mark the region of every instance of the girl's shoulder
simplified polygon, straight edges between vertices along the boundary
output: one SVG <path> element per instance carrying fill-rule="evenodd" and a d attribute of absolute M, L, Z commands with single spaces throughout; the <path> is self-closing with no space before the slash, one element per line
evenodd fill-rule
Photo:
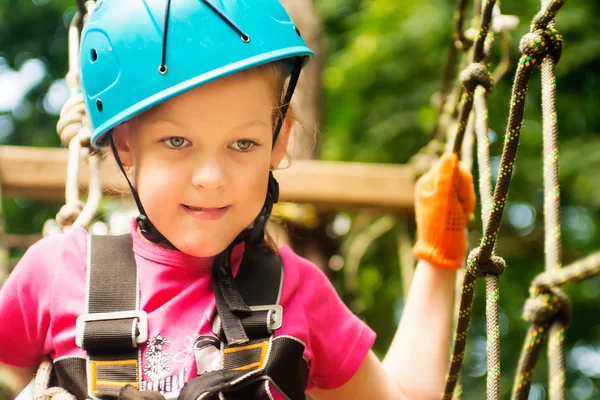
<path fill-rule="evenodd" d="M 82 228 L 75 228 L 67 232 L 48 236 L 41 239 L 29 247 L 11 274 L 16 276 L 35 274 L 36 278 L 53 276 L 59 273 L 64 274 L 68 274 L 76 270 L 85 270 L 87 247 L 88 234 L 86 230 Z"/>
<path fill-rule="evenodd" d="M 283 289 L 282 294 L 284 297 L 289 296 L 300 296 L 306 299 L 311 298 L 313 294 L 325 295 L 329 295 L 337 298 L 337 294 L 330 280 L 320 267 L 312 262 L 295 253 L 288 245 L 284 245 L 279 250 L 279 254 L 281 258 L 283 266 Z"/>
<path fill-rule="evenodd" d="M 280 258 L 281 258 L 284 271 L 284 279 L 292 279 L 297 280 L 302 279 L 319 280 L 323 280 L 329 281 L 324 272 L 315 264 L 311 261 L 297 254 L 290 246 L 286 244 L 280 247 L 278 251 Z"/>
<path fill-rule="evenodd" d="M 317 265 L 298 255 L 288 246 L 282 246 L 279 251 L 283 266 L 283 289 L 281 295 L 281 303 L 283 307 L 283 324 L 281 333 L 299 338 L 307 346 L 304 355 L 311 365 L 310 369 L 309 388 L 333 389 L 342 385 L 350 379 L 363 361 L 375 340 L 375 333 L 345 305 L 327 276 Z"/>

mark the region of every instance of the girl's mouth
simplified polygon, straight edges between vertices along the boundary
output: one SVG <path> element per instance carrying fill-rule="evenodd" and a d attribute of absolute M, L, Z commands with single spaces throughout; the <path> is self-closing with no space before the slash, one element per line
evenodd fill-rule
<path fill-rule="evenodd" d="M 181 204 L 184 210 L 190 215 L 198 219 L 203 220 L 216 220 L 220 218 L 228 212 L 231 207 L 231 205 L 226 206 L 218 208 L 197 207 Z"/>

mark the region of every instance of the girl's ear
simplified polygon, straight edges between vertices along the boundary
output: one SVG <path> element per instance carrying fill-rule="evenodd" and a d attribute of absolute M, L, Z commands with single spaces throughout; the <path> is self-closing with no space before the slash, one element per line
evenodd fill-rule
<path fill-rule="evenodd" d="M 294 111 L 290 105 L 287 112 L 286 117 L 281 128 L 276 142 L 273 148 L 271 155 L 271 165 L 276 168 L 281 162 L 287 152 L 288 141 L 290 136 L 293 124 L 294 118 Z"/>
<path fill-rule="evenodd" d="M 126 122 L 120 125 L 113 130 L 112 135 L 118 154 L 123 166 L 133 166 L 134 159 L 131 144 L 131 129 L 130 124 Z"/>

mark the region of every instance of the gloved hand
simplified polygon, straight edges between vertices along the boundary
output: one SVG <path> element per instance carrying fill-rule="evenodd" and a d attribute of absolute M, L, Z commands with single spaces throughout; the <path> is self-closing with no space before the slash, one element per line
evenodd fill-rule
<path fill-rule="evenodd" d="M 457 155 L 453 153 L 445 153 L 437 164 L 417 181 L 415 197 L 415 209 L 417 228 L 417 242 L 413 248 L 413 252 L 416 257 L 438 267 L 455 270 L 461 268 L 467 251 L 467 242 L 466 227 L 475 207 L 475 195 L 472 175 L 461 165 Z"/>
<path fill-rule="evenodd" d="M 161 393 L 157 391 L 139 391 L 132 386 L 128 385 L 121 389 L 119 395 L 118 400 L 165 400 Z"/>

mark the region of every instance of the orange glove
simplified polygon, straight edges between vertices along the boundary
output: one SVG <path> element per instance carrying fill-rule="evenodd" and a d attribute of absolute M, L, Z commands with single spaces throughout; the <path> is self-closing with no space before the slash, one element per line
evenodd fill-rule
<path fill-rule="evenodd" d="M 460 163 L 456 154 L 452 153 L 445 153 L 434 167 L 419 179 L 416 184 L 415 203 L 417 230 L 418 241 L 413 248 L 414 257 L 427 261 L 435 266 L 447 269 L 458 269 L 462 267 L 467 249 L 467 236 L 465 230 L 475 206 L 475 195 L 472 175 Z"/>

